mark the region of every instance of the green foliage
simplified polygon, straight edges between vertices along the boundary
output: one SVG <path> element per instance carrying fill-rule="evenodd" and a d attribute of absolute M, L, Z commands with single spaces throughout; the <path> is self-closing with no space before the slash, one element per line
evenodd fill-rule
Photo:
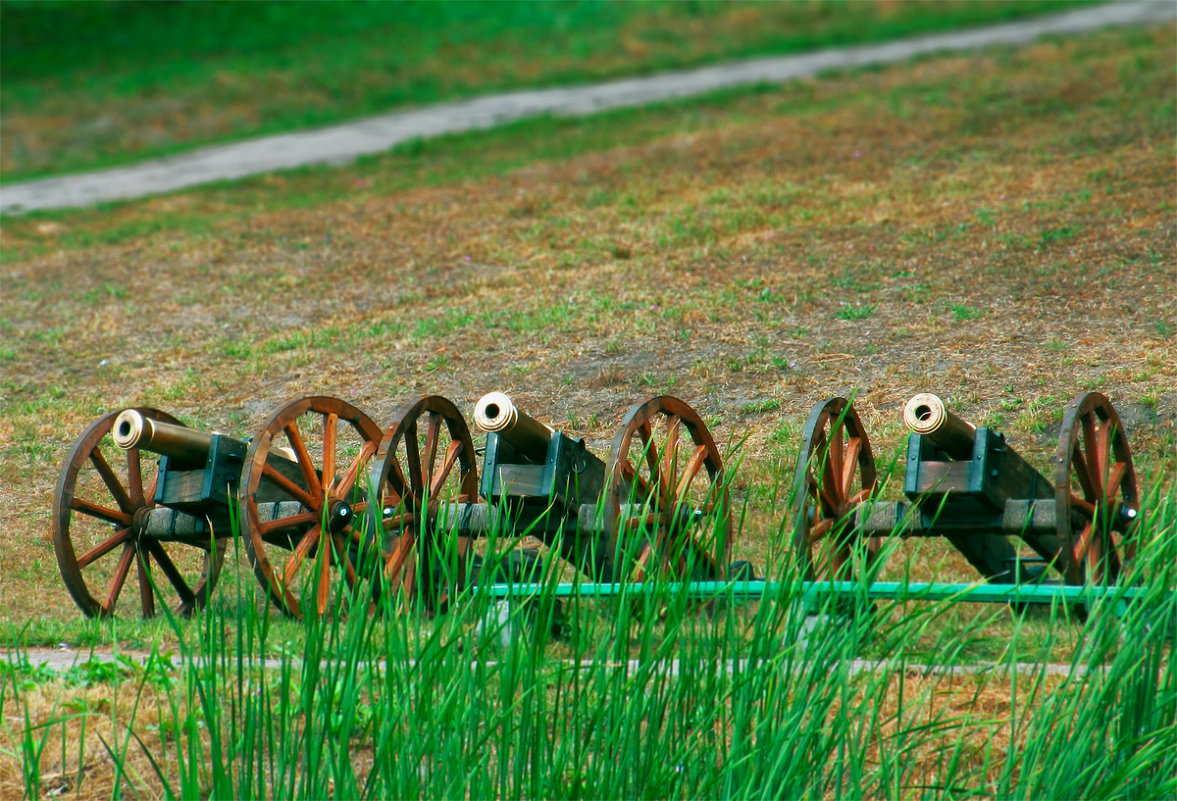
<path fill-rule="evenodd" d="M 505 0 L 493 3 L 348 2 L 218 3 L 194 2 L 8 2 L 0 4 L 0 71 L 5 75 L 0 97 L 5 123 L 4 177 L 6 181 L 111 164 L 173 152 L 196 145 L 320 125 L 403 107 L 529 86 L 562 85 L 735 58 L 873 41 L 1057 10 L 1058 1 L 864 5 L 847 15 L 839 2 L 780 4 L 701 2 L 544 2 Z"/>

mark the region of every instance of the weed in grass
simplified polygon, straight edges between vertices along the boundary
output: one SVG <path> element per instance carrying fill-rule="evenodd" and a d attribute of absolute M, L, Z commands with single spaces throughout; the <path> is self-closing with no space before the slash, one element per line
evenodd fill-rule
<path fill-rule="evenodd" d="M 857 320 L 867 318 L 874 314 L 878 307 L 878 303 L 852 304 L 842 302 L 842 306 L 836 314 L 838 318 L 846 320 Z"/>
<path fill-rule="evenodd" d="M 741 414 L 761 414 L 779 409 L 781 405 L 779 400 L 773 399 L 767 399 L 762 401 L 747 403 L 741 409 Z"/>
<path fill-rule="evenodd" d="M 1038 243 L 1038 249 L 1042 249 L 1050 246 L 1056 243 L 1070 239 L 1076 236 L 1078 232 L 1076 228 L 1068 226 L 1060 228 L 1047 230 L 1041 233 Z"/>
<path fill-rule="evenodd" d="M 961 322 L 976 319 L 982 315 L 982 310 L 978 309 L 972 308 L 964 304 L 955 304 L 951 306 L 954 319 Z"/>

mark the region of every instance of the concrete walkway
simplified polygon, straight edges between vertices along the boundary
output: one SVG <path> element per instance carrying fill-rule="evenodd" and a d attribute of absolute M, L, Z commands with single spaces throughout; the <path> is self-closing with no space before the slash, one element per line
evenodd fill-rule
<path fill-rule="evenodd" d="M 1064 35 L 1113 26 L 1154 24 L 1177 19 L 1177 3 L 1172 0 L 1131 0 L 996 26 L 919 37 L 882 44 L 819 51 L 801 55 L 750 60 L 699 69 L 574 88 L 522 91 L 393 113 L 304 132 L 266 137 L 192 152 L 126 167 L 38 180 L 0 188 L 0 214 L 83 206 L 168 192 L 195 185 L 301 166 L 346 164 L 363 155 L 383 152 L 406 141 L 489 127 L 535 115 L 580 116 L 607 109 L 637 106 L 751 84 L 780 82 L 814 75 L 824 71 L 898 62 L 921 54 L 968 50 L 997 45 L 1022 45 L 1047 34 Z"/>

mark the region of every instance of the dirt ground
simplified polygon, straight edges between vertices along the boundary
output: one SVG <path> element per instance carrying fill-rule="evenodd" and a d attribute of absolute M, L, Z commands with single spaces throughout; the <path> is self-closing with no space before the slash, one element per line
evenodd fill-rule
<path fill-rule="evenodd" d="M 964 418 L 1001 428 L 1032 463 L 1047 472 L 1064 405 L 1079 392 L 1100 391 L 1111 397 L 1127 427 L 1141 474 L 1172 492 L 1177 421 L 1177 230 L 1174 217 L 1173 38 L 1168 27 L 1040 44 L 1022 51 L 939 58 L 854 76 L 832 76 L 718 102 L 649 112 L 672 130 L 652 140 L 506 170 L 494 175 L 381 193 L 388 179 L 538 146 L 511 133 L 488 135 L 481 149 L 459 143 L 368 162 L 329 179 L 353 182 L 351 198 L 290 204 L 323 179 L 311 174 L 278 175 L 253 185 L 236 201 L 232 188 L 188 193 L 115 207 L 105 216 L 48 216 L 5 222 L 0 417 L 0 615 L 6 621 L 74 619 L 77 614 L 59 579 L 48 531 L 57 473 L 71 441 L 98 414 L 130 405 L 157 405 L 193 425 L 248 438 L 283 400 L 319 393 L 342 397 L 388 426 L 402 404 L 426 392 L 450 396 L 468 416 L 484 392 L 506 390 L 522 410 L 580 437 L 603 457 L 620 416 L 633 403 L 668 392 L 698 408 L 723 448 L 743 440 L 736 492 L 747 494 L 792 470 L 806 413 L 817 400 L 852 394 L 881 459 L 889 459 L 904 443 L 899 410 L 915 391 L 938 391 Z M 746 551 L 761 554 L 782 513 L 756 495 Z M 144 221 L 143 234 L 98 242 L 105 225 Z M 208 227 L 168 227 L 166 220 L 208 208 Z M 95 234 L 90 245 L 54 244 L 78 232 Z"/>

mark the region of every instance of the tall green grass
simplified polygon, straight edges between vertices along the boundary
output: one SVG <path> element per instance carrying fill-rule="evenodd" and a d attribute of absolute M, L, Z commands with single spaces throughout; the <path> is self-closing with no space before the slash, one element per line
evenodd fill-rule
<path fill-rule="evenodd" d="M 0 678 L 0 700 L 11 747 L 4 757 L 21 761 L 27 795 L 38 798 L 47 745 L 62 741 L 64 774 L 95 758 L 62 732 L 69 719 L 117 719 L 102 748 L 117 772 L 116 797 L 156 788 L 162 797 L 311 798 L 509 797 L 578 798 L 696 797 L 1163 798 L 1177 794 L 1177 672 L 1171 656 L 1177 610 L 1177 502 L 1156 492 L 1148 501 L 1133 581 L 1145 590 L 1145 600 L 1115 614 L 1114 598 L 1093 607 L 1081 624 L 1071 609 L 1051 608 L 1046 637 L 1012 613 L 1006 662 L 969 678 L 928 675 L 925 662 L 936 661 L 944 672 L 961 667 L 977 628 L 941 627 L 952 605 L 841 602 L 806 611 L 786 580 L 758 604 L 726 600 L 702 609 L 674 584 L 650 596 L 568 602 L 571 635 L 552 640 L 554 602 L 542 591 L 527 603 L 497 601 L 478 587 L 469 588 L 448 613 L 430 619 L 384 595 L 378 614 L 368 614 L 368 597 L 336 597 L 336 615 L 306 619 L 306 638 L 267 662 L 283 632 L 249 581 L 224 582 L 197 627 L 171 620 L 179 645 L 176 671 L 153 667 L 111 681 L 117 702 L 105 711 L 29 707 L 30 669 L 7 669 Z M 1082 636 L 1065 676 L 1054 677 L 1047 666 L 1051 637 L 1068 637 L 1080 625 Z M 485 570 L 508 553 L 516 541 L 491 537 Z M 795 578 L 780 554 L 768 570 L 776 578 Z M 964 694 L 956 705 L 941 701 L 951 685 Z M 138 718 L 149 706 L 159 711 L 150 724 Z M 550 566 L 541 581 L 552 585 L 560 576 Z"/>

